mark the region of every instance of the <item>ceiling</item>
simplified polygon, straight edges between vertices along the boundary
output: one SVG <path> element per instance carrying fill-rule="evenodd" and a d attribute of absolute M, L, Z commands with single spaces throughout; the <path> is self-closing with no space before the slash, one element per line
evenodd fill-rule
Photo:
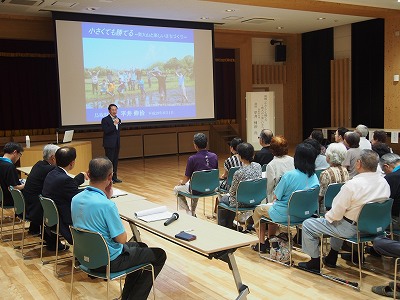
<path fill-rule="evenodd" d="M 7 15 L 24 15 L 40 17 L 51 17 L 50 11 L 61 11 L 79 13 L 111 15 L 134 17 L 190 21 L 215 23 L 215 29 L 240 30 L 249 31 L 289 33 L 301 33 L 358 22 L 381 16 L 383 11 L 400 15 L 400 3 L 396 0 L 346 0 L 338 1 L 326 0 L 322 1 L 306 0 L 294 1 L 288 0 L 276 1 L 254 0 L 250 1 L 238 0 L 147 0 L 143 1 L 133 0 L 38 0 L 0 0 L 0 14 Z M 376 7 L 373 9 L 358 6 L 365 6 Z M 255 6 L 241 4 L 250 3 Z M 265 7 L 271 5 L 276 7 Z M 369 11 L 364 13 L 363 10 Z"/>

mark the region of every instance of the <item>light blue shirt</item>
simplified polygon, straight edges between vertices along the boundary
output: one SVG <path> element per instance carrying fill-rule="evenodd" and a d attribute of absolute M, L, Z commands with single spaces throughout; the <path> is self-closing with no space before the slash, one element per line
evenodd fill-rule
<path fill-rule="evenodd" d="M 122 253 L 123 245 L 114 241 L 115 240 L 112 239 L 125 232 L 125 229 L 120 218 L 117 207 L 116 207 L 115 203 L 107 198 L 104 192 L 96 188 L 89 186 L 83 191 L 72 198 L 71 210 L 73 225 L 75 227 L 92 231 L 98 232 L 103 236 L 107 243 L 109 249 L 111 262 Z"/>
<path fill-rule="evenodd" d="M 268 212 L 271 219 L 276 222 L 286 222 L 287 220 L 288 202 L 292 193 L 298 190 L 305 190 L 317 187 L 319 186 L 319 181 L 316 175 L 314 174 L 310 177 L 306 174 L 302 172 L 297 169 L 285 172 L 275 189 L 274 193 L 277 199 L 269 210 Z M 297 218 L 292 218 L 290 219 L 296 222 L 301 220 Z"/>

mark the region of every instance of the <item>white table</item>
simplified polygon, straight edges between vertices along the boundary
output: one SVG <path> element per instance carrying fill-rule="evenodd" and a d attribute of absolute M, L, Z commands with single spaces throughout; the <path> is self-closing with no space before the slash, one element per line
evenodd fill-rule
<path fill-rule="evenodd" d="M 237 288 L 239 294 L 236 299 L 245 299 L 249 293 L 249 288 L 242 283 L 237 265 L 234 256 L 236 249 L 258 242 L 258 237 L 243 234 L 207 221 L 190 216 L 186 214 L 181 214 L 178 219 L 168 226 L 164 226 L 164 220 L 157 221 L 148 223 L 135 217 L 135 212 L 160 206 L 144 199 L 133 198 L 129 195 L 119 197 L 114 201 L 118 208 L 121 218 L 129 223 L 136 241 L 141 241 L 139 232 L 136 227 L 141 228 L 187 249 L 211 259 L 213 258 L 221 260 L 227 263 L 232 272 Z M 197 239 L 193 241 L 186 241 L 175 238 L 175 234 L 188 229 L 193 229 L 190 233 L 196 235 Z"/>

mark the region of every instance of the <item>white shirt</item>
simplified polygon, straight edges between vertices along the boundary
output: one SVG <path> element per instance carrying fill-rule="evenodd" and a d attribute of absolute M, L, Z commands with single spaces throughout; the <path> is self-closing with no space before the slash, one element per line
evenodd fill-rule
<path fill-rule="evenodd" d="M 371 149 L 371 145 L 370 141 L 367 140 L 366 137 L 360 137 L 359 147 L 361 150 L 366 149 L 372 150 Z"/>
<path fill-rule="evenodd" d="M 390 197 L 390 188 L 386 180 L 376 172 L 364 172 L 355 176 L 343 185 L 340 191 L 333 200 L 332 209 L 325 214 L 325 218 L 331 223 L 334 221 L 342 220 L 344 216 L 353 221 L 357 221 L 362 205 L 368 202 L 375 202 L 378 200 L 384 200 Z"/>

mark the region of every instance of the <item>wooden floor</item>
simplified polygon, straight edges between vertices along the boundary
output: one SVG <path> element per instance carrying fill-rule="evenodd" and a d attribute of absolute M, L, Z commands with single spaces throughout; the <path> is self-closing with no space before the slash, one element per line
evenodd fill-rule
<path fill-rule="evenodd" d="M 260 258 L 256 252 L 247 247 L 235 251 L 236 260 L 243 281 L 250 289 L 249 299 L 386 299 L 371 293 L 371 286 L 386 284 L 390 278 L 368 270 L 364 276 L 364 284 L 360 292 L 313 274 L 293 268 L 289 268 Z M 235 299 L 237 295 L 235 284 L 231 273 L 226 263 L 215 260 L 211 260 L 143 231 L 141 239 L 150 246 L 158 246 L 166 250 L 168 258 L 165 266 L 158 277 L 155 284 L 157 299 Z M 67 299 L 70 294 L 70 275 L 58 278 L 54 276 L 53 265 L 42 266 L 39 258 L 23 260 L 20 254 L 14 250 L 9 242 L 2 242 L 0 246 L 0 299 Z M 116 187 L 145 197 L 151 201 L 168 206 L 171 211 L 176 211 L 176 200 L 172 192 L 173 186 L 179 182 L 185 170 L 187 155 L 175 156 L 176 155 L 142 159 L 120 160 L 119 177 L 124 181 Z M 74 299 L 106 299 L 106 283 L 100 280 L 93 280 L 81 273 L 75 273 Z M 325 271 L 337 277 L 346 275 L 346 279 L 357 282 L 358 276 L 357 269 L 339 258 L 339 268 Z M 375 268 L 385 269 L 388 274 L 393 274 L 393 263 L 392 259 L 367 257 L 367 262 L 372 263 Z M 110 283 L 110 297 L 119 297 L 119 286 L 117 281 Z M 296 263 L 308 258 L 295 250 L 294 259 Z M 197 217 L 208 219 L 202 213 L 202 199 L 198 206 Z M 208 198 L 205 214 L 211 215 L 211 198 Z M 220 170 L 222 170 L 224 156 L 220 158 Z M 63 271 L 70 271 L 70 265 L 65 265 Z M 29 252 L 36 254 L 40 253 L 37 249 Z M 127 232 L 131 232 L 127 225 Z"/>

